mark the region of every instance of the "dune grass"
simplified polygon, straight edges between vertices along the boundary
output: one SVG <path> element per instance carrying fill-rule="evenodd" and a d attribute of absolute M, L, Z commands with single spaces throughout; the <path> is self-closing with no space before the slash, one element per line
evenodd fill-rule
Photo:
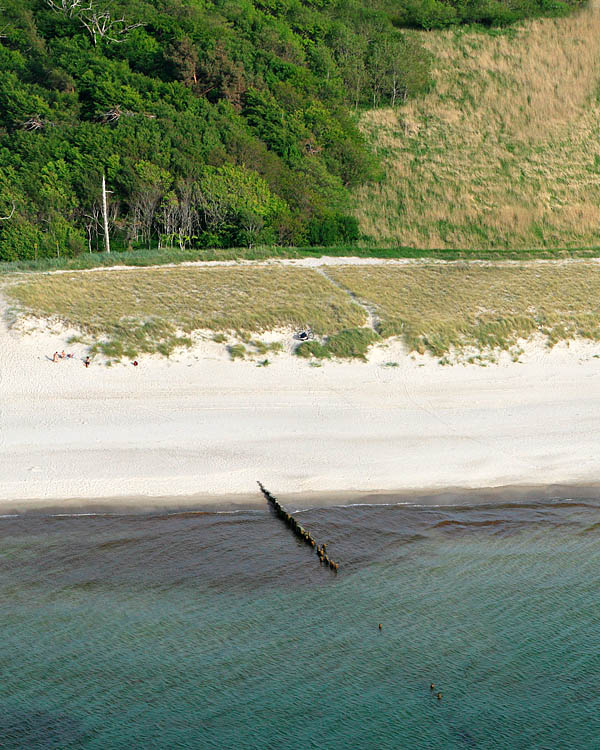
<path fill-rule="evenodd" d="M 516 347 L 519 338 L 527 338 L 536 333 L 542 334 L 551 345 L 561 340 L 579 337 L 600 341 L 600 264 L 579 261 L 562 263 L 489 264 L 441 263 L 408 264 L 402 267 L 376 266 L 367 267 L 345 266 L 328 268 L 329 276 L 376 310 L 381 337 L 401 336 L 410 350 L 442 357 L 454 349 L 462 350 L 472 346 L 478 350 L 509 349 Z"/>
<path fill-rule="evenodd" d="M 446 361 L 447 354 L 473 349 L 485 353 L 495 349 L 509 350 L 517 357 L 519 340 L 541 333 L 550 344 L 577 337 L 600 341 L 600 263 L 585 260 L 535 262 L 455 262 L 415 261 L 400 265 L 328 266 L 324 275 L 310 268 L 272 266 L 190 267 L 78 272 L 27 276 L 4 283 L 4 292 L 20 312 L 59 320 L 83 332 L 83 340 L 95 351 L 112 360 L 156 352 L 169 355 L 175 347 L 191 345 L 193 332 L 203 328 L 214 332 L 209 338 L 227 344 L 231 358 L 252 358 L 281 350 L 281 343 L 261 341 L 259 333 L 283 327 L 310 327 L 319 338 L 300 344 L 296 354 L 310 359 L 349 358 L 365 359 L 371 345 L 384 338 L 400 336 L 411 351 L 429 352 Z M 353 298 L 373 311 L 377 332 L 366 326 L 367 314 Z"/>
<path fill-rule="evenodd" d="M 279 267 L 242 266 L 238 267 L 190 267 L 81 272 L 31 276 L 5 286 L 5 294 L 21 309 L 41 318 L 54 318 L 84 331 L 97 350 L 114 359 L 134 356 L 142 352 L 158 352 L 167 355 L 177 346 L 191 344 L 190 334 L 197 329 L 238 332 L 248 341 L 248 335 L 284 326 L 309 327 L 319 335 L 331 334 L 347 328 L 364 324 L 366 318 L 364 310 L 320 274 L 310 269 Z M 268 351 L 266 345 L 257 349 Z"/>
<path fill-rule="evenodd" d="M 363 327 L 344 330 L 327 337 L 324 342 L 313 340 L 301 343 L 295 350 L 296 355 L 305 358 L 326 359 L 330 358 L 347 359 L 360 359 L 364 361 L 370 346 L 380 338 L 378 334 L 370 328 Z"/>
<path fill-rule="evenodd" d="M 362 186 L 356 193 L 356 213 L 363 231 L 375 244 L 394 243 L 421 248 L 479 248 L 520 249 L 530 247 L 589 247 L 598 245 L 600 222 L 600 11 L 597 0 L 566 18 L 533 20 L 519 27 L 493 33 L 468 29 L 418 33 L 435 58 L 435 90 L 397 110 L 374 110 L 362 116 L 362 127 L 385 161 L 385 177 L 381 183 Z"/>

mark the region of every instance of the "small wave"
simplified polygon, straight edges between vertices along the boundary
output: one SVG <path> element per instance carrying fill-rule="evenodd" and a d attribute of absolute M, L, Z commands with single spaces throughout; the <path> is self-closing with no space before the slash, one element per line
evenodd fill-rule
<path fill-rule="evenodd" d="M 415 503 L 403 501 L 397 501 L 399 502 L 387 503 L 360 503 L 362 502 L 354 503 L 329 505 L 313 506 L 292 511 L 292 513 L 296 515 L 312 511 L 338 509 L 342 509 L 360 507 L 372 507 L 376 508 L 383 507 L 409 506 L 420 507 L 440 507 L 442 506 L 428 505 L 420 505 Z"/>
<path fill-rule="evenodd" d="M 158 521 L 168 519 L 174 519 L 197 518 L 205 516 L 235 515 L 246 514 L 265 514 L 268 510 L 262 508 L 258 509 L 245 509 L 224 510 L 205 509 L 189 510 L 182 510 L 142 514 L 140 516 L 148 521 Z"/>
<path fill-rule="evenodd" d="M 122 517 L 128 514 L 120 513 L 96 512 L 91 512 L 89 513 L 64 513 L 50 514 L 46 517 L 53 518 L 67 518 L 90 517 Z"/>
<path fill-rule="evenodd" d="M 1 514 L 0 519 L 29 518 L 35 517 L 42 518 L 67 518 L 90 517 L 121 517 L 126 514 L 108 513 L 58 513 L 54 514 L 32 513 L 22 513 L 20 514 Z"/>
<path fill-rule="evenodd" d="M 493 519 L 495 520 L 475 521 L 443 520 L 435 524 L 432 528 L 439 528 L 451 526 L 468 527 L 481 527 L 503 525 L 513 522 L 507 519 Z"/>

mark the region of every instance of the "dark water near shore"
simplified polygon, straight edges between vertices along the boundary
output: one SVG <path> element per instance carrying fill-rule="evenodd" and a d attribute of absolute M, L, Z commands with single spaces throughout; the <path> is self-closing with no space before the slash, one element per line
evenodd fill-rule
<path fill-rule="evenodd" d="M 586 499 L 439 507 L 388 505 L 319 508 L 300 512 L 301 521 L 341 564 L 338 576 L 320 567 L 316 557 L 265 509 L 239 512 L 67 517 L 24 516 L 0 519 L 0 748 L 45 748 L 261 748 L 391 749 L 402 748 L 600 748 L 600 501 Z M 444 693 L 441 702 L 430 695 L 431 681 Z"/>

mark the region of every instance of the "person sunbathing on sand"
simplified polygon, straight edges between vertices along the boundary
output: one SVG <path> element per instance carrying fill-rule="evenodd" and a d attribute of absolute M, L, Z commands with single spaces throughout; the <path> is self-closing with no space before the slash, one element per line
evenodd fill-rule
<path fill-rule="evenodd" d="M 59 357 L 59 355 L 57 351 L 56 350 L 52 358 L 53 363 L 54 362 L 57 362 Z"/>

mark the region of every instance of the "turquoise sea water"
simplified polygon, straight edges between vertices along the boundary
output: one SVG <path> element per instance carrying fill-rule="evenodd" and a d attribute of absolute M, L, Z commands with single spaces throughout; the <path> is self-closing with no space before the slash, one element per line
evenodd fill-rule
<path fill-rule="evenodd" d="M 408 748 L 600 748 L 600 501 L 555 500 L 448 507 L 420 507 L 408 505 L 333 507 L 301 511 L 302 522 L 341 564 L 336 577 L 266 509 L 229 513 L 63 517 L 26 516 L 0 519 L 0 748 L 45 748 L 261 748 L 387 749 Z M 432 681 L 444 696 L 439 702 L 428 688 Z"/>

